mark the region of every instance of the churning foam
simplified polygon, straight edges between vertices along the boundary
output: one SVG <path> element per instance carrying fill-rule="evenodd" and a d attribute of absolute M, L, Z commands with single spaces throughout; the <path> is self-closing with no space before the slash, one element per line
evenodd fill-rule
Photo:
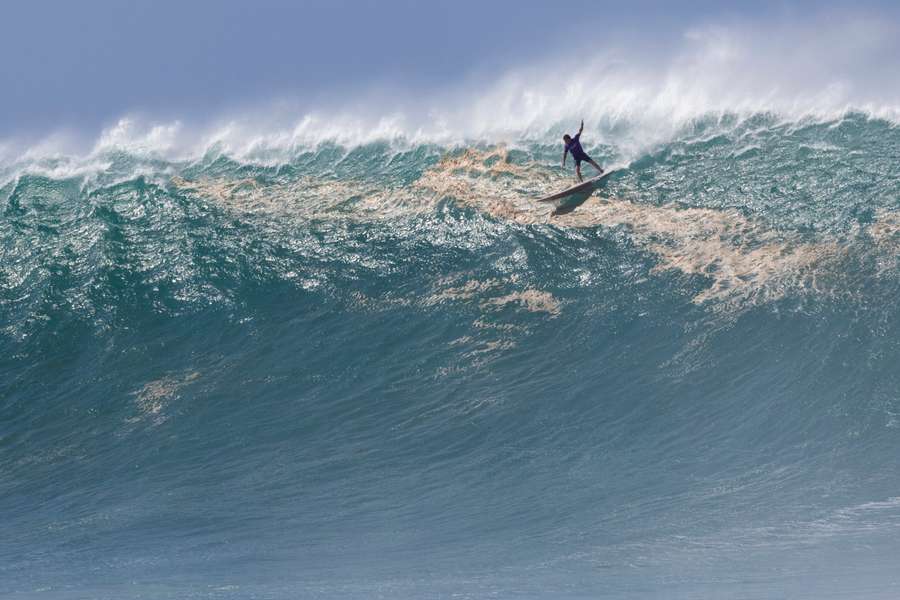
<path fill-rule="evenodd" d="M 851 109 L 893 121 L 900 121 L 900 79 L 897 74 L 900 45 L 898 27 L 889 20 L 857 13 L 834 18 L 808 18 L 801 22 L 763 22 L 752 24 L 710 24 L 693 27 L 654 53 L 643 49 L 645 39 L 582 39 L 582 59 L 574 69 L 568 53 L 514 66 L 503 72 L 451 82 L 433 90 L 400 85 L 386 96 L 357 89 L 350 100 L 307 110 L 283 101 L 192 122 L 182 119 L 156 122 L 151 116 L 128 115 L 117 119 L 77 151 L 71 141 L 61 144 L 54 134 L 36 142 L 0 141 L 0 160 L 8 162 L 57 154 L 84 159 L 115 151 L 153 155 L 173 160 L 194 160 L 214 151 L 239 160 L 263 164 L 280 163 L 325 141 L 351 147 L 385 140 L 407 147 L 423 143 L 458 146 L 480 141 L 488 143 L 548 141 L 583 118 L 592 139 L 615 145 L 627 159 L 670 139 L 686 125 L 710 115 L 775 114 L 789 121 L 810 118 L 833 121 Z"/>
<path fill-rule="evenodd" d="M 604 226 L 622 228 L 639 244 L 657 257 L 656 272 L 672 269 L 710 279 L 710 284 L 693 298 L 697 304 L 716 299 L 718 305 L 742 306 L 781 298 L 788 290 L 811 289 L 824 292 L 820 274 L 847 252 L 842 241 L 820 237 L 811 241 L 795 233 L 777 231 L 732 209 L 686 208 L 670 204 L 659 206 L 609 197 L 604 189 L 570 212 L 559 214 L 533 200 L 568 183 L 569 179 L 558 171 L 535 162 L 514 164 L 503 146 L 483 150 L 473 149 L 449 154 L 410 184 L 393 188 L 376 182 L 304 177 L 290 183 L 264 185 L 255 180 L 190 182 L 177 178 L 172 182 L 187 191 L 216 199 L 229 208 L 244 211 L 275 211 L 301 218 L 383 220 L 430 211 L 442 200 L 451 199 L 474 208 L 498 220 L 523 225 L 549 225 L 576 228 Z M 519 290 L 497 294 L 489 294 L 499 283 L 486 279 L 440 289 L 425 304 L 479 296 L 485 305 L 500 306 L 510 304 L 552 315 L 559 314 L 560 302 L 538 290 Z M 893 212 L 882 212 L 869 233 L 884 245 L 893 241 L 898 217 Z"/>

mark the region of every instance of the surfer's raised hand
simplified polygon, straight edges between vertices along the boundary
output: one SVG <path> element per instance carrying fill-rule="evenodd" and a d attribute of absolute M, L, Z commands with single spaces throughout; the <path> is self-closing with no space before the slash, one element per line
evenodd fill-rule
<path fill-rule="evenodd" d="M 584 122 L 582 119 L 581 124 L 579 130 L 579 135 L 583 130 L 584 126 Z"/>

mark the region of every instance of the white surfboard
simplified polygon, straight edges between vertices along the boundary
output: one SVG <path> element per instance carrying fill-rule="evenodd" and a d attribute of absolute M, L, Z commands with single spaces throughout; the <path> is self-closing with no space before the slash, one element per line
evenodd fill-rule
<path fill-rule="evenodd" d="M 539 202 L 546 202 L 560 199 L 571 195 L 590 191 L 595 186 L 610 175 L 613 171 L 607 171 L 600 175 L 577 184 L 560 192 L 543 197 L 537 200 Z"/>

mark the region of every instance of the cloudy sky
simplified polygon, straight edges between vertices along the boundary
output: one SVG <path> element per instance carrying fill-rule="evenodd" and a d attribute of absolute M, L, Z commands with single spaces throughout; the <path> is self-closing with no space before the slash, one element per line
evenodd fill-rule
<path fill-rule="evenodd" d="M 46 132 L 61 128 L 100 129 L 127 113 L 149 114 L 158 119 L 196 119 L 281 98 L 289 99 L 300 109 L 346 103 L 363 92 L 390 97 L 394 93 L 406 107 L 416 103 L 420 92 L 432 98 L 464 81 L 469 86 L 490 86 L 494 78 L 522 66 L 555 58 L 553 86 L 579 75 L 595 53 L 611 44 L 643 64 L 666 60 L 666 53 L 696 27 L 750 24 L 762 39 L 770 25 L 790 51 L 790 24 L 808 24 L 797 46 L 806 46 L 820 26 L 830 31 L 822 67 L 851 72 L 858 67 L 840 63 L 841 28 L 848 15 L 864 15 L 870 23 L 897 23 L 898 9 L 888 2 L 827 3 L 770 1 L 728 3 L 685 0 L 677 2 L 570 0 L 564 3 L 530 0 L 308 0 L 178 0 L 84 0 L 80 2 L 38 0 L 4 2 L 0 57 L 0 77 L 5 83 L 0 99 L 0 138 L 29 131 Z M 855 32 L 856 45 L 869 34 Z"/>

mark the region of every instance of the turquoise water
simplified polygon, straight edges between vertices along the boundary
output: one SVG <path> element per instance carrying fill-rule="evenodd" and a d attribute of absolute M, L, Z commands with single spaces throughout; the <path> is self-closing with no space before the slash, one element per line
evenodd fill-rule
<path fill-rule="evenodd" d="M 8 598 L 892 598 L 900 594 L 900 264 L 900 132 L 889 122 L 851 113 L 830 121 L 785 121 L 771 114 L 696 119 L 670 139 L 634 152 L 616 144 L 616 130 L 601 132 L 585 145 L 599 162 L 619 168 L 593 196 L 561 207 L 558 215 L 531 200 L 569 184 L 555 135 L 498 146 L 486 141 L 447 146 L 382 141 L 351 148 L 330 143 L 238 159 L 215 147 L 192 159 L 108 149 L 86 158 L 60 156 L 9 161 L 0 170 L 0 594 Z"/>

